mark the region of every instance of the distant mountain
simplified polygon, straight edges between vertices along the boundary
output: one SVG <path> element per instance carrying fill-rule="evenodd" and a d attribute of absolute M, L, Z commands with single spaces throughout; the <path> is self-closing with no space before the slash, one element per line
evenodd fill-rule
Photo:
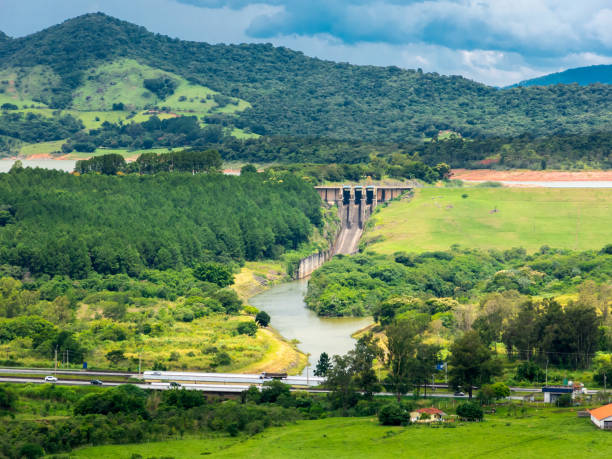
<path fill-rule="evenodd" d="M 569 69 L 562 72 L 555 73 L 523 81 L 513 86 L 543 86 L 559 84 L 571 84 L 576 83 L 583 86 L 596 83 L 608 84 L 612 84 L 612 65 L 595 65 L 591 66 Z"/>
<path fill-rule="evenodd" d="M 185 81 L 208 89 L 230 101 L 243 104 L 244 110 L 219 110 L 206 121 L 265 135 L 305 136 L 384 141 L 406 141 L 433 137 L 440 130 L 451 130 L 467 137 L 498 135 L 511 136 L 524 134 L 583 133 L 606 128 L 612 118 L 612 87 L 567 88 L 555 86 L 499 90 L 458 76 L 447 76 L 393 67 L 359 66 L 320 60 L 289 49 L 265 44 L 217 45 L 179 40 L 148 32 L 145 28 L 98 13 L 78 17 L 29 36 L 0 41 L 0 73 L 16 75 L 15 90 L 28 87 L 34 88 L 29 96 L 54 108 L 84 107 L 95 83 L 112 85 L 116 69 L 128 60 L 156 71 L 176 75 Z M 107 86 L 103 95 L 107 105 L 123 102 L 121 92 Z M 140 84 L 148 77 L 140 77 L 132 86 L 132 100 L 141 100 L 147 94 Z M 164 105 L 163 91 L 150 104 Z"/>

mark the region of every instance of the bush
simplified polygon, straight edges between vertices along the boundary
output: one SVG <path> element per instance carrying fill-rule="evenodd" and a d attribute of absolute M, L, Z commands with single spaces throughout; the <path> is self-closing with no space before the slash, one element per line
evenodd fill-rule
<path fill-rule="evenodd" d="M 262 311 L 258 312 L 255 318 L 256 323 L 263 327 L 267 327 L 269 324 L 271 319 L 269 315 L 265 311 Z"/>
<path fill-rule="evenodd" d="M 237 327 L 237 332 L 240 334 L 244 334 L 250 336 L 255 336 L 257 332 L 258 328 L 256 323 L 252 321 L 249 321 L 245 322 L 240 322 Z"/>
<path fill-rule="evenodd" d="M 15 408 L 17 397 L 13 391 L 4 387 L 0 387 L 0 412 L 5 411 L 11 411 Z"/>
<path fill-rule="evenodd" d="M 480 421 L 484 418 L 484 414 L 482 408 L 478 404 L 470 402 L 466 402 L 458 405 L 456 412 L 459 417 L 463 420 L 470 421 Z"/>
<path fill-rule="evenodd" d="M 571 394 L 562 394 L 562 395 L 558 397 L 555 403 L 556 407 L 570 407 L 572 404 L 572 398 Z"/>
<path fill-rule="evenodd" d="M 382 407 L 378 414 L 378 417 L 380 424 L 389 426 L 406 425 L 410 423 L 410 412 L 397 402 L 393 402 L 389 404 Z"/>
<path fill-rule="evenodd" d="M 20 448 L 19 453 L 20 458 L 32 459 L 36 459 L 40 457 L 43 457 L 45 453 L 43 449 L 40 445 L 32 443 L 26 443 Z"/>

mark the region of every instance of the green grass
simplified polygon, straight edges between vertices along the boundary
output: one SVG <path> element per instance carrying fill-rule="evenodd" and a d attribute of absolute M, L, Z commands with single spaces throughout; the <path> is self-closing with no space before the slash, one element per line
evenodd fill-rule
<path fill-rule="evenodd" d="M 413 199 L 393 202 L 379 210 L 372 218 L 373 229 L 367 233 L 366 240 L 371 242 L 370 249 L 380 253 L 393 253 L 399 251 L 445 250 L 454 244 L 472 248 L 501 249 L 521 247 L 533 252 L 543 245 L 578 250 L 597 249 L 610 242 L 610 229 L 612 225 L 612 189 L 481 188 L 430 188 L 417 189 Z"/>
<path fill-rule="evenodd" d="M 302 458 L 306 457 L 321 458 L 325 457 L 344 458 L 397 458 L 401 457 L 418 458 L 530 458 L 553 457 L 575 458 L 592 457 L 608 457 L 612 446 L 612 435 L 593 426 L 587 418 L 577 418 L 576 413 L 568 410 L 562 411 L 548 408 L 543 410 L 530 410 L 525 417 L 508 416 L 500 414 L 489 416 L 484 423 L 460 424 L 453 428 L 433 428 L 422 425 L 403 427 L 392 427 L 380 426 L 374 418 L 335 418 L 313 421 L 304 421 L 291 425 L 270 429 L 253 437 L 190 439 L 134 445 L 92 447 L 75 451 L 70 457 L 108 458 L 128 458 L 136 452 L 144 457 L 158 456 L 170 456 L 177 459 L 199 457 L 203 455 L 218 458 Z"/>
<path fill-rule="evenodd" d="M 206 87 L 190 83 L 180 76 L 144 65 L 130 59 L 120 59 L 110 63 L 101 65 L 86 72 L 87 76 L 84 80 L 84 84 L 74 92 L 73 108 L 83 111 L 106 111 L 111 110 L 114 103 L 122 102 L 130 109 L 140 110 L 148 106 L 163 106 L 170 107 L 172 111 L 188 114 L 205 114 L 217 111 L 224 113 L 231 113 L 243 110 L 251 106 L 248 102 L 234 98 L 230 98 L 238 104 L 230 104 L 222 108 L 218 108 L 218 103 L 213 99 L 216 92 Z M 163 101 L 144 87 L 144 80 L 161 76 L 170 78 L 178 84 L 173 94 Z"/>

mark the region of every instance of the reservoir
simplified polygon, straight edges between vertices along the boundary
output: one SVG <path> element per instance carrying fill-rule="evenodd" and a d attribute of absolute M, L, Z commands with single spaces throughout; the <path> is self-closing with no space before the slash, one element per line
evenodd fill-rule
<path fill-rule="evenodd" d="M 321 353 L 326 352 L 329 356 L 345 354 L 354 347 L 356 340 L 351 338 L 351 334 L 373 323 L 372 318 L 332 318 L 320 317 L 306 306 L 304 299 L 307 289 L 308 279 L 303 279 L 273 286 L 268 290 L 251 298 L 248 303 L 267 312 L 271 317 L 271 325 L 284 337 L 290 340 L 299 340 L 298 349 L 306 354 L 310 354 L 309 361 L 311 366 L 315 366 Z M 311 375 L 313 370 L 309 370 Z"/>

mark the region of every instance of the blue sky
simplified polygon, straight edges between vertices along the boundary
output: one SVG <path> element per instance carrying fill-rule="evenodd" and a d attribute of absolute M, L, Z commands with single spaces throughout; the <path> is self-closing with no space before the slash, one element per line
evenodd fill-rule
<path fill-rule="evenodd" d="M 80 14 L 98 11 L 144 26 L 153 31 L 184 39 L 217 43 L 269 42 L 301 51 L 310 56 L 356 64 L 395 65 L 406 68 L 419 68 L 444 74 L 458 74 L 493 85 L 505 85 L 543 74 L 579 66 L 598 64 L 612 64 L 612 0 L 272 0 L 69 0 L 0 0 L 0 30 L 12 36 L 23 36 Z"/>

